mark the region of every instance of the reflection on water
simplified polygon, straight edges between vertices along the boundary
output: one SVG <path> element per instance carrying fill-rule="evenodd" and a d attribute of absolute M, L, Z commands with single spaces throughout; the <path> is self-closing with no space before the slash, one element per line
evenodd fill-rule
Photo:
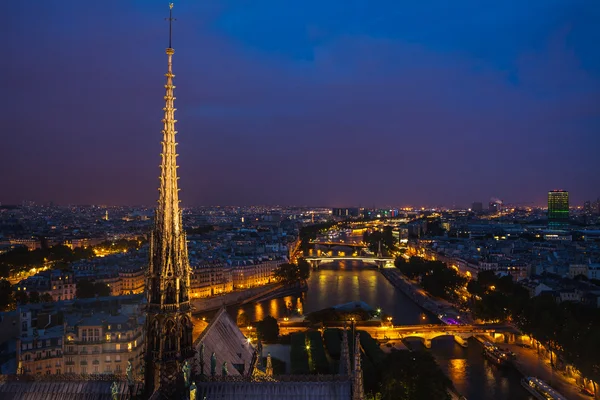
<path fill-rule="evenodd" d="M 403 294 L 397 290 L 372 266 L 363 264 L 359 261 L 339 261 L 334 263 L 322 264 L 318 270 L 312 271 L 307 283 L 308 288 L 304 295 L 295 295 L 242 306 L 243 313 L 252 321 L 260 320 L 269 315 L 279 319 L 289 315 L 291 309 L 295 312 L 299 309 L 305 314 L 336 305 L 356 301 L 363 301 L 374 309 L 381 308 L 383 312 L 393 317 L 393 323 L 406 325 L 438 323 L 437 319 L 428 315 Z M 236 309 L 238 316 L 240 311 Z"/>
<path fill-rule="evenodd" d="M 407 297 L 389 283 L 377 270 L 356 261 L 347 261 L 322 265 L 318 270 L 312 271 L 308 282 L 308 290 L 303 294 L 289 296 L 243 306 L 240 310 L 234 307 L 229 310 L 234 315 L 245 315 L 251 321 L 259 320 L 269 315 L 279 318 L 289 315 L 290 310 L 302 309 L 306 313 L 353 301 L 363 301 L 374 308 L 381 308 L 383 312 L 392 315 L 394 325 L 433 324 L 440 322 L 434 317 L 430 316 L 417 306 Z M 488 362 L 482 354 L 482 348 L 475 340 L 471 339 L 467 348 L 460 347 L 450 336 L 432 340 L 432 352 L 442 369 L 453 382 L 458 392 L 470 400 L 532 399 L 520 384 L 520 377 L 514 369 L 501 369 Z M 422 342 L 418 339 L 410 342 L 412 347 L 423 348 Z"/>
<path fill-rule="evenodd" d="M 482 346 L 474 339 L 469 339 L 467 348 L 460 347 L 450 336 L 432 340 L 432 353 L 442 369 L 452 381 L 457 391 L 470 400 L 496 400 L 513 399 L 518 400 L 533 399 L 520 385 L 520 374 L 512 368 L 504 368 L 498 367 L 487 360 L 483 355 Z"/>

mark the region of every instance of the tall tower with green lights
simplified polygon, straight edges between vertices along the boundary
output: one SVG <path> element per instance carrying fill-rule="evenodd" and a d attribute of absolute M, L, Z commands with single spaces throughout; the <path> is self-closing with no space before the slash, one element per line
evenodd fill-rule
<path fill-rule="evenodd" d="M 548 220 L 550 226 L 560 226 L 568 223 L 569 219 L 569 195 L 568 191 L 560 190 L 553 190 L 548 192 Z"/>

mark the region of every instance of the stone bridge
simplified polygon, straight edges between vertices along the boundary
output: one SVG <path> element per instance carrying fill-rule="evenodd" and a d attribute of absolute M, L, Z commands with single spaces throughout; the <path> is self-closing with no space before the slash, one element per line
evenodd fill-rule
<path fill-rule="evenodd" d="M 489 337 L 491 341 L 506 343 L 514 343 L 520 340 L 519 332 L 514 328 L 510 326 L 500 325 L 416 325 L 414 326 L 404 326 L 394 327 L 390 326 L 374 327 L 358 327 L 355 329 L 366 330 L 374 339 L 398 339 L 402 340 L 416 338 L 422 340 L 426 348 L 430 348 L 432 340 L 442 337 L 453 337 L 458 344 L 464 347 L 468 346 L 467 340 L 472 337 L 482 335 Z"/>
<path fill-rule="evenodd" d="M 394 268 L 394 257 L 361 256 L 309 256 L 304 259 L 308 261 L 313 268 L 318 268 L 320 264 L 332 262 L 337 261 L 360 261 L 364 263 L 373 265 L 379 268 Z"/>

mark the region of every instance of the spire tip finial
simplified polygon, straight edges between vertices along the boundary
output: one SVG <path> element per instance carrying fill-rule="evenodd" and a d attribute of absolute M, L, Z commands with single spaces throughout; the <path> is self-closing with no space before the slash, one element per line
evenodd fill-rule
<path fill-rule="evenodd" d="M 175 19 L 172 16 L 172 11 L 174 4 L 175 3 L 169 3 L 169 7 L 170 11 L 169 14 L 169 18 L 167 18 L 165 19 L 169 21 L 169 48 L 172 48 L 172 23 Z"/>

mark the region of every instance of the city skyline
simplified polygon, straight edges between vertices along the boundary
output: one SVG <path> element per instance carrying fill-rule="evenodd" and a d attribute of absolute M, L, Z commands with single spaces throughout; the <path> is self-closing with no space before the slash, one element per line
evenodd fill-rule
<path fill-rule="evenodd" d="M 302 6 L 263 3 L 251 6 L 216 1 L 199 4 L 180 4 L 174 36 L 182 55 L 178 61 L 178 95 L 183 205 L 298 204 L 332 206 L 402 204 L 465 206 L 497 196 L 510 202 L 544 204 L 547 191 L 560 187 L 570 192 L 574 206 L 599 197 L 598 160 L 593 151 L 600 143 L 597 133 L 600 113 L 600 58 L 592 50 L 600 30 L 592 24 L 600 6 L 590 1 L 547 4 L 538 1 L 517 9 L 508 4 L 496 6 L 495 14 L 467 4 L 448 10 L 425 11 L 419 5 L 375 9 L 359 2 L 345 8 L 308 2 Z M 0 167 L 8 172 L 0 200 L 4 205 L 28 200 L 66 204 L 155 204 L 159 158 L 156 141 L 160 136 L 160 87 L 155 78 L 161 74 L 164 34 L 164 2 L 152 1 L 143 5 L 114 2 L 81 4 L 67 1 L 50 5 L 40 1 L 25 5 L 10 3 L 11 62 L 0 67 L 14 99 L 5 109 L 5 135 Z"/>

